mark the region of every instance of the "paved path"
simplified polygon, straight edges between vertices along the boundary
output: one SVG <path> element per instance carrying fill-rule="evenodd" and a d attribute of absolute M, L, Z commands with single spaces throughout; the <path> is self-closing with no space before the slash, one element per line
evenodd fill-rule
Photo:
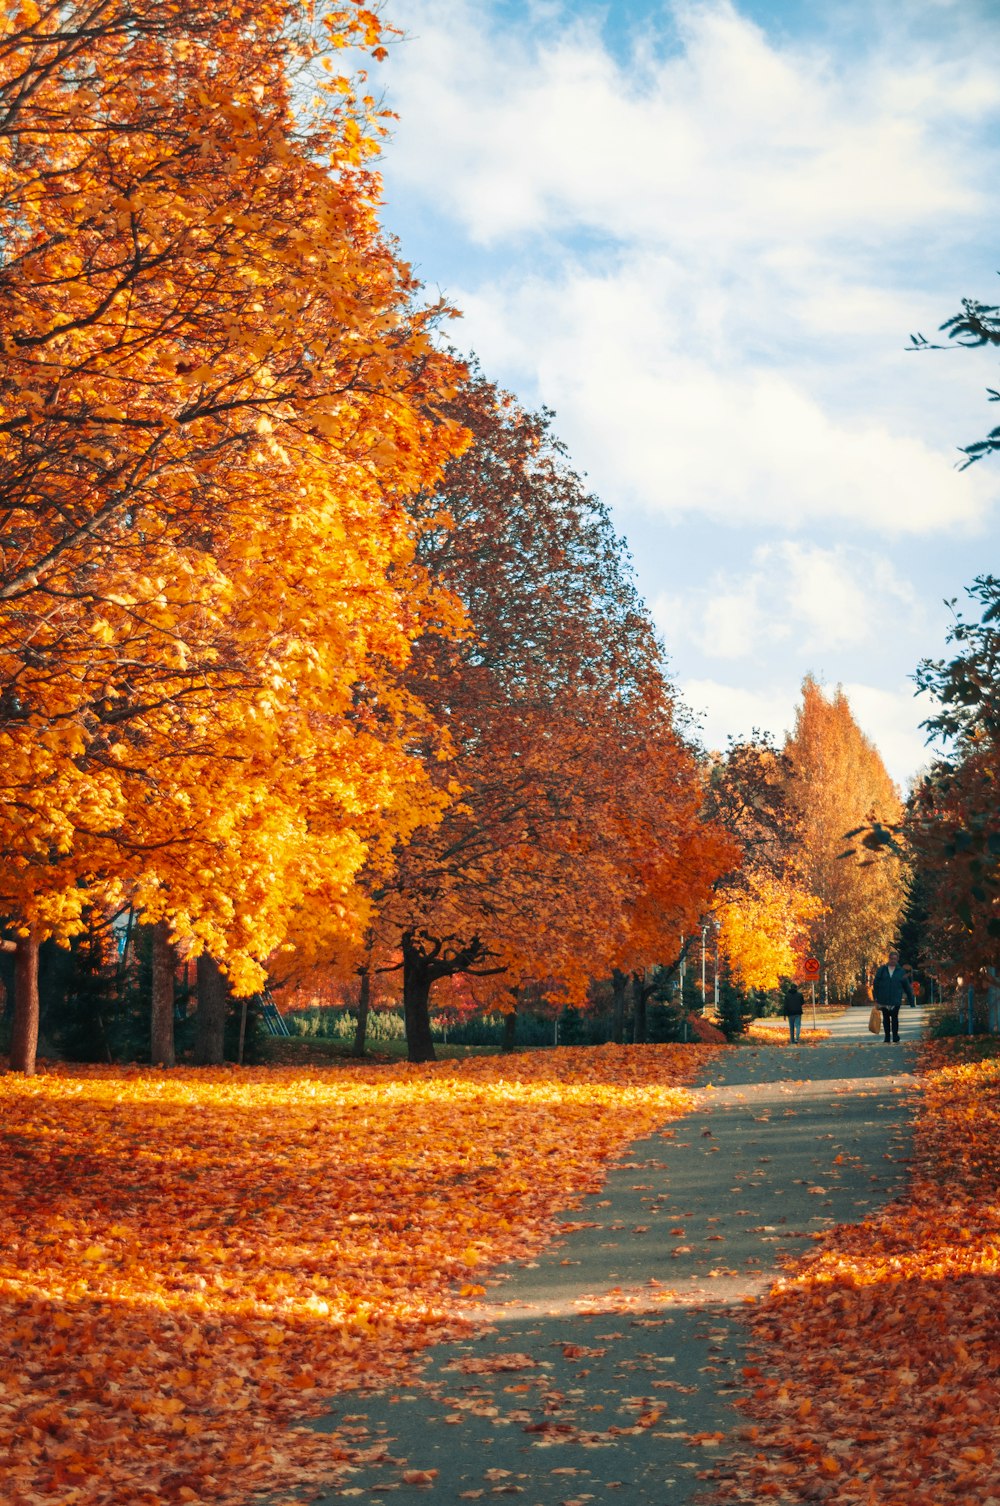
<path fill-rule="evenodd" d="M 698 1477 L 740 1419 L 732 1406 L 746 1339 L 739 1315 L 746 1300 L 766 1291 L 786 1260 L 809 1248 L 812 1238 L 837 1222 L 855 1221 L 895 1194 L 905 1176 L 914 1049 L 924 1011 L 902 1010 L 900 1045 L 867 1033 L 867 1010 L 856 1009 L 825 1025 L 832 1039 L 801 1046 L 745 1046 L 711 1062 L 691 1115 L 635 1146 L 615 1166 L 604 1189 L 565 1217 L 565 1235 L 533 1263 L 505 1267 L 483 1301 L 484 1334 L 429 1351 L 416 1384 L 397 1392 L 350 1398 L 318 1426 L 347 1433 L 362 1450 L 383 1442 L 387 1458 L 356 1471 L 324 1503 L 349 1497 L 405 1503 L 428 1500 L 427 1485 L 405 1483 L 404 1471 L 429 1471 L 437 1501 L 517 1496 L 531 1506 L 683 1506 L 705 1487 Z"/>

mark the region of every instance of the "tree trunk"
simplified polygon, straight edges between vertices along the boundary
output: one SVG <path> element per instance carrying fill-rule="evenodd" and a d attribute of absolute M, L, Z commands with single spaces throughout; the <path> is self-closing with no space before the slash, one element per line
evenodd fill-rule
<path fill-rule="evenodd" d="M 217 963 L 205 952 L 197 958 L 197 982 L 198 1002 L 195 1029 L 194 1061 L 196 1065 L 218 1065 L 224 1063 L 224 1046 L 225 1026 L 229 1000 L 226 981 Z"/>
<path fill-rule="evenodd" d="M 370 1005 L 371 983 L 371 973 L 370 964 L 366 964 L 360 972 L 359 997 L 353 1055 L 360 1058 L 364 1057 L 366 1049 L 366 1036 Z"/>
<path fill-rule="evenodd" d="M 38 961 L 39 944 L 36 933 L 32 932 L 26 937 L 17 938 L 14 959 L 14 1011 L 9 1063 L 11 1070 L 21 1072 L 28 1076 L 35 1074 L 39 1024 Z"/>
<path fill-rule="evenodd" d="M 161 921 L 154 925 L 152 939 L 151 1063 L 155 1066 L 173 1067 L 175 1063 L 174 1024 L 174 981 L 175 959 L 167 922 Z"/>
<path fill-rule="evenodd" d="M 633 1043 L 645 1043 L 647 1036 L 647 993 L 643 977 L 637 972 L 633 972 L 632 977 L 633 999 Z"/>
<path fill-rule="evenodd" d="M 516 1003 L 504 1016 L 504 1030 L 502 1046 L 502 1053 L 508 1053 L 514 1051 L 516 1042 L 517 1008 Z"/>
<path fill-rule="evenodd" d="M 625 1005 L 627 982 L 627 975 L 616 968 L 612 974 L 613 998 L 612 1037 L 613 1043 L 622 1044 L 624 1040 Z"/>
<path fill-rule="evenodd" d="M 429 997 L 432 978 L 428 961 L 407 937 L 403 937 L 403 991 L 404 1017 L 409 1061 L 415 1063 L 437 1060 L 432 1039 L 429 1012 Z"/>
<path fill-rule="evenodd" d="M 249 996 L 243 995 L 240 1001 L 240 1021 L 237 1054 L 237 1065 L 242 1066 L 244 1061 L 245 1041 L 249 1007 Z"/>

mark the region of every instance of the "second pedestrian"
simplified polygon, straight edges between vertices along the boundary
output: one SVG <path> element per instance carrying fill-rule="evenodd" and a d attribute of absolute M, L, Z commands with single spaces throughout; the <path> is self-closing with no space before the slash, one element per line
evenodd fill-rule
<path fill-rule="evenodd" d="M 795 1043 L 800 1039 L 801 1027 L 805 1001 L 803 995 L 796 984 L 792 982 L 789 986 L 784 998 L 783 1011 L 788 1020 L 790 1042 Z"/>

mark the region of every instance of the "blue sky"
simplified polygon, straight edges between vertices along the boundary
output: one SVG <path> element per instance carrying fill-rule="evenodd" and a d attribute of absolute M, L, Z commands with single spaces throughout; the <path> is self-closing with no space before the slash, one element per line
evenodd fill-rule
<path fill-rule="evenodd" d="M 920 658 L 944 653 L 948 597 L 960 596 L 976 574 L 999 568 L 1000 465 L 957 472 L 955 451 L 995 421 L 984 391 L 1000 377 L 990 352 L 907 353 L 910 331 L 931 335 L 965 295 L 1000 301 L 996 184 L 1000 162 L 1000 7 L 992 0 L 788 0 L 561 4 L 561 0 L 391 0 L 386 15 L 406 32 L 376 80 L 399 119 L 384 153 L 385 221 L 430 291 L 440 290 L 464 312 L 451 337 L 528 404 L 549 404 L 575 464 L 611 508 L 668 651 L 675 680 L 711 747 L 759 726 L 779 736 L 790 726 L 804 674 L 845 687 L 858 719 L 902 785 L 924 762 L 923 704 L 909 678 Z"/>

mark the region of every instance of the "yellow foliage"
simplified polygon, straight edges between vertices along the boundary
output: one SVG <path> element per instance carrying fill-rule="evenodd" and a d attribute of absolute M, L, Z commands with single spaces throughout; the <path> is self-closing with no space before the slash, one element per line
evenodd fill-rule
<path fill-rule="evenodd" d="M 876 819 L 889 826 L 897 825 L 902 813 L 901 799 L 874 745 L 861 733 L 844 692 L 838 688 L 829 698 L 815 681 L 807 677 L 802 688 L 803 701 L 785 751 L 791 761 L 793 777 L 788 781 L 788 793 L 800 819 L 800 858 L 803 883 L 823 902 L 823 909 L 810 927 L 810 946 L 837 994 L 847 992 L 857 983 L 864 968 L 878 959 L 893 939 L 905 898 L 905 879 L 900 862 L 894 857 L 866 865 L 843 856 L 847 833 Z"/>
<path fill-rule="evenodd" d="M 428 340 L 436 311 L 416 309 L 411 275 L 381 238 L 376 181 L 362 164 L 374 143 L 358 131 L 353 93 L 325 92 L 313 109 L 291 110 L 298 3 L 268 0 L 236 25 L 225 5 L 159 7 L 137 33 L 129 6 L 110 3 L 93 22 L 86 7 L 19 7 L 0 67 L 0 97 L 16 100 L 0 160 L 0 228 L 7 271 L 0 292 L 0 481 L 5 497 L 0 619 L 0 912 L 65 940 L 89 904 L 132 900 L 192 952 L 210 948 L 240 992 L 259 985 L 263 958 L 286 938 L 290 913 L 302 908 L 351 936 L 364 919 L 355 874 L 441 807 L 415 751 L 432 740 L 420 708 L 398 683 L 413 641 L 431 622 L 448 630 L 458 613 L 414 562 L 415 529 L 402 500 L 432 482 L 465 437 L 436 414 L 457 370 Z M 377 42 L 381 24 L 350 4 L 326 14 L 327 40 Z M 99 97 L 74 82 L 84 75 L 100 80 Z"/>
<path fill-rule="evenodd" d="M 719 946 L 737 983 L 744 989 L 773 989 L 785 978 L 793 977 L 799 968 L 803 945 L 810 923 L 823 913 L 823 906 L 819 900 L 796 887 L 791 881 L 768 874 L 743 874 L 745 887 L 724 892 L 714 911 L 719 927 Z"/>

